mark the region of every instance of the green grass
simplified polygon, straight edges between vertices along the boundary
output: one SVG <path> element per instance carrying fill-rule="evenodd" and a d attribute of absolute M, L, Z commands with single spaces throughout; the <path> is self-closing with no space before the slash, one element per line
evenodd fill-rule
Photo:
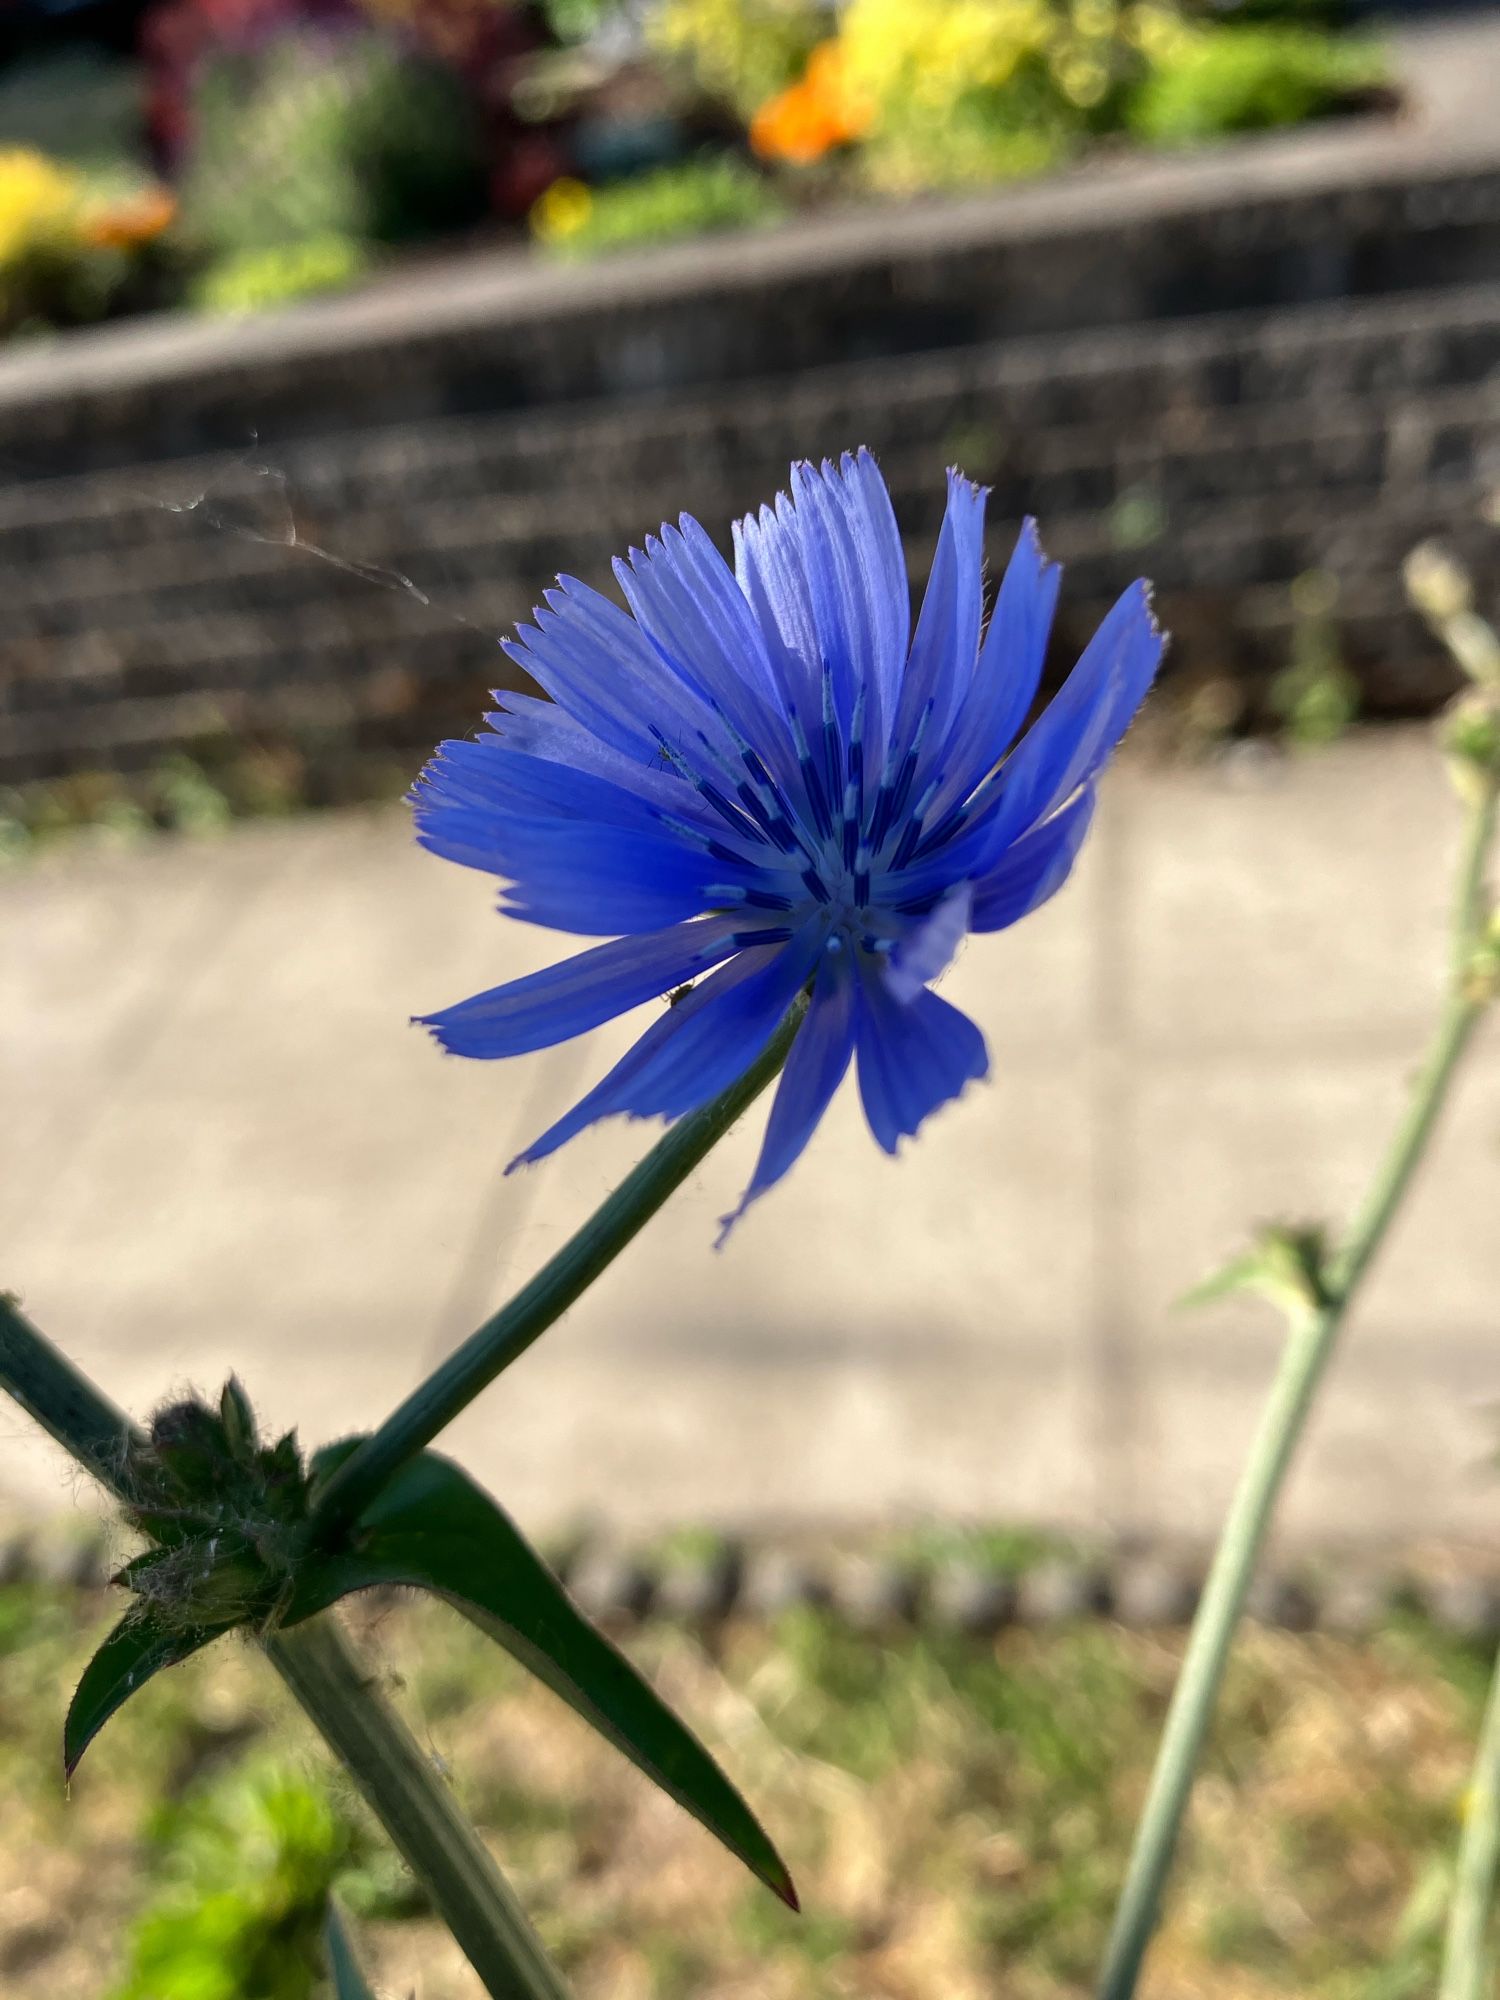
<path fill-rule="evenodd" d="M 879 1641 L 804 1607 L 767 1630 L 731 1628 L 706 1640 L 663 1626 L 631 1641 L 637 1657 L 733 1772 L 786 1851 L 804 1896 L 804 1916 L 785 1913 L 683 1815 L 469 1628 L 437 1606 L 406 1606 L 371 1617 L 362 1643 L 498 1850 L 582 2000 L 1067 2000 L 1088 1994 L 1180 1643 L 1091 1621 L 984 1642 L 931 1631 Z M 110 1726 L 66 1798 L 58 1771 L 58 1713 L 107 1609 L 40 1586 L 0 1588 L 0 1786 L 0 1991 L 22 2000 L 326 2000 L 309 1968 L 320 1898 L 335 1885 L 380 1994 L 454 2000 L 473 1992 L 458 1956 L 256 1656 L 231 1643 L 152 1685 Z M 1232 1672 L 1149 1992 L 1230 2000 L 1413 2000 L 1431 1990 L 1447 1875 L 1488 1663 L 1484 1654 L 1405 1614 L 1367 1644 L 1252 1630 Z M 987 1555 L 1003 1567 L 1043 1554 L 1025 1538 L 993 1537 Z M 939 1537 L 903 1545 L 914 1563 L 953 1553 Z"/>

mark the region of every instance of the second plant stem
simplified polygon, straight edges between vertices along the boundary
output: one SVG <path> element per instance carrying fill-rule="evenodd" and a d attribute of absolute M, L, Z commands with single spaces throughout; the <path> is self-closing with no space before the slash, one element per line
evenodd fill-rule
<path fill-rule="evenodd" d="M 1487 2000 L 1493 1992 L 1488 1937 L 1500 1858 L 1500 1662 L 1498 1658 L 1488 1695 L 1465 1813 L 1454 1888 L 1449 1914 L 1438 2000 Z"/>
<path fill-rule="evenodd" d="M 1458 882 L 1452 975 L 1444 1010 L 1405 1114 L 1354 1223 L 1325 1272 L 1325 1299 L 1295 1318 L 1212 1562 L 1168 1715 L 1133 1847 L 1098 1989 L 1099 2000 L 1131 2000 L 1156 1922 L 1197 1767 L 1207 1736 L 1235 1633 L 1283 1483 L 1359 1284 L 1394 1219 L 1440 1115 L 1453 1074 L 1488 1002 L 1469 974 L 1483 924 L 1484 870 L 1495 828 L 1497 797 L 1492 783 L 1471 806 Z"/>

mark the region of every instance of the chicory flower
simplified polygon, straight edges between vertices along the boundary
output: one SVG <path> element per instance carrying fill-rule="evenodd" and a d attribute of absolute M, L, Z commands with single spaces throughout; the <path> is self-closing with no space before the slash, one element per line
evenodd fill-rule
<path fill-rule="evenodd" d="M 1057 695 L 1030 725 L 1061 575 L 1026 522 L 986 625 L 983 601 L 984 490 L 950 471 L 945 519 L 913 632 L 905 553 L 877 463 L 866 450 L 833 463 L 794 465 L 788 494 L 735 524 L 733 568 L 689 515 L 614 565 L 627 610 L 566 575 L 505 649 L 549 699 L 504 691 L 484 736 L 442 744 L 412 793 L 419 840 L 434 853 L 504 878 L 503 911 L 536 924 L 611 941 L 424 1018 L 443 1048 L 476 1059 L 513 1056 L 577 1036 L 652 999 L 673 999 L 613 1069 L 512 1164 L 538 1160 L 595 1121 L 616 1113 L 673 1120 L 709 1102 L 755 1060 L 803 987 L 810 1003 L 783 1069 L 754 1176 L 734 1216 L 786 1174 L 804 1148 L 853 1060 L 870 1131 L 887 1153 L 989 1066 L 977 1026 L 931 989 L 968 933 L 1003 930 L 1045 902 L 1065 881 L 1091 821 L 1097 777 L 1150 687 L 1164 647 L 1140 582 L 1114 605 Z"/>

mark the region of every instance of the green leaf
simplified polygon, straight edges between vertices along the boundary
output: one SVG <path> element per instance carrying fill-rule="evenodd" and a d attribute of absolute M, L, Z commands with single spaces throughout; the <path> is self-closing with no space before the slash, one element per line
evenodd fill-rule
<path fill-rule="evenodd" d="M 404 1466 L 357 1520 L 353 1548 L 311 1560 L 302 1568 L 281 1622 L 294 1625 L 354 1591 L 382 1584 L 415 1586 L 445 1598 L 505 1648 L 738 1856 L 781 1899 L 796 1909 L 796 1893 L 785 1865 L 740 1794 L 704 1748 L 621 1653 L 583 1617 L 508 1516 L 456 1464 L 428 1451 Z"/>
<path fill-rule="evenodd" d="M 134 1609 L 116 1626 L 87 1666 L 69 1708 L 64 1730 L 64 1773 L 70 1780 L 89 1744 L 129 1697 L 160 1671 L 186 1659 L 229 1628 L 224 1625 L 193 1629 L 169 1628 L 150 1610 Z"/>
<path fill-rule="evenodd" d="M 1323 1309 L 1330 1300 L 1329 1266 L 1330 1254 L 1326 1229 L 1320 1224 L 1277 1223 L 1262 1224 L 1251 1249 L 1182 1295 L 1176 1303 L 1181 1308 L 1199 1307 L 1238 1293 L 1251 1293 L 1263 1297 L 1294 1318 Z"/>
<path fill-rule="evenodd" d="M 1264 1275 L 1264 1261 L 1258 1250 L 1240 1256 L 1185 1291 L 1174 1302 L 1176 1308 L 1184 1310 L 1194 1309 L 1246 1291 L 1258 1290 Z"/>
<path fill-rule="evenodd" d="M 231 1374 L 225 1382 L 220 1399 L 220 1419 L 226 1444 L 232 1456 L 243 1463 L 253 1462 L 258 1446 L 258 1432 L 252 1406 L 238 1378 Z"/>
<path fill-rule="evenodd" d="M 335 2000 L 375 2000 L 374 1990 L 367 1981 L 355 1955 L 347 1924 L 336 1900 L 329 1896 L 324 1925 L 324 1940 Z"/>

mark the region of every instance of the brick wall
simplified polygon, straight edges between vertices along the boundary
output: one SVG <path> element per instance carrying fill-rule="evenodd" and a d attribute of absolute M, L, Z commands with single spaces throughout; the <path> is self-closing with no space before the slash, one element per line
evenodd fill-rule
<path fill-rule="evenodd" d="M 1500 585 L 1481 500 L 1500 482 L 1500 138 L 1412 119 L 1325 129 L 1180 162 L 1099 170 L 1005 197 L 821 219 L 766 237 L 693 246 L 572 273 L 498 257 L 393 277 L 364 295 L 241 326 L 171 323 L 110 329 L 0 361 L 0 579 L 0 781 L 99 766 L 150 764 L 173 746 L 299 742 L 319 764 L 379 749 L 412 758 L 437 735 L 464 728 L 508 666 L 492 641 L 560 567 L 603 581 L 612 552 L 684 507 L 721 533 L 730 515 L 774 491 L 790 458 L 868 441 L 883 457 L 921 578 L 950 459 L 992 484 L 995 558 L 1024 510 L 1070 567 L 1059 659 L 1116 589 L 1144 568 L 1178 637 L 1175 669 L 1263 678 L 1286 658 L 1292 580 L 1317 567 L 1338 578 L 1342 644 L 1374 711 L 1416 712 L 1443 698 L 1451 678 L 1401 604 L 1395 570 L 1413 540 L 1437 531 Z M 407 576 L 432 608 L 289 544 L 296 539 Z"/>

